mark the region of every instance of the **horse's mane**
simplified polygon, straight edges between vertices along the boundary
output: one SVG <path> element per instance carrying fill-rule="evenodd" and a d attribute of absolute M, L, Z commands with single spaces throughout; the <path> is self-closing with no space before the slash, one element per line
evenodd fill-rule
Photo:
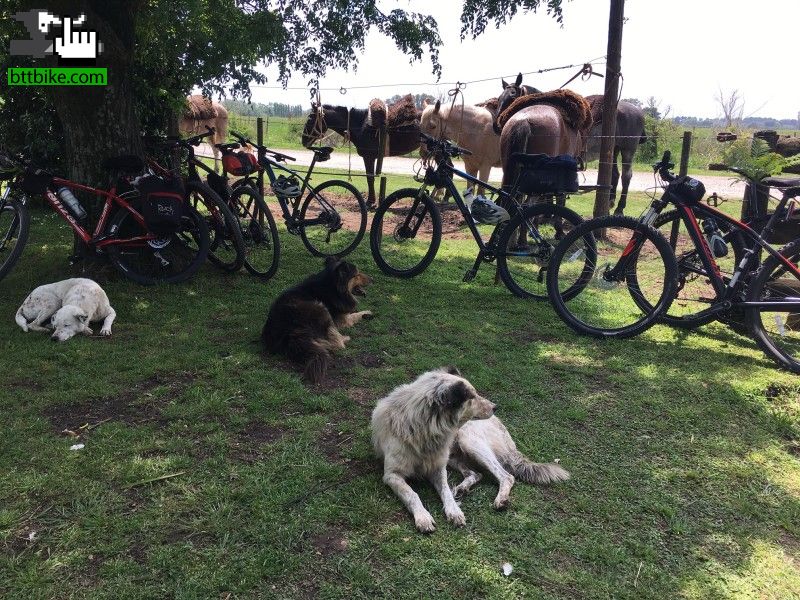
<path fill-rule="evenodd" d="M 499 98 L 495 97 L 486 100 L 482 102 L 476 104 L 475 106 L 485 108 L 494 114 L 498 110 L 499 106 Z"/>
<path fill-rule="evenodd" d="M 589 102 L 593 122 L 592 125 L 595 126 L 602 123 L 602 116 L 604 108 L 604 95 L 589 95 L 584 98 Z"/>
<path fill-rule="evenodd" d="M 420 113 L 417 109 L 412 95 L 409 93 L 395 103 L 388 107 L 388 128 L 396 128 L 414 124 L 419 121 Z"/>
<path fill-rule="evenodd" d="M 592 125 L 592 116 L 589 103 L 584 97 L 568 89 L 560 89 L 547 92 L 522 96 L 514 100 L 499 116 L 497 120 L 498 125 L 501 129 L 512 115 L 521 110 L 531 106 L 544 104 L 558 109 L 562 114 L 566 123 L 571 127 L 579 131 L 585 137 Z"/>
<path fill-rule="evenodd" d="M 183 115 L 188 120 L 200 121 L 214 119 L 218 116 L 218 110 L 214 107 L 212 99 L 199 95 L 190 95 L 187 99 Z"/>

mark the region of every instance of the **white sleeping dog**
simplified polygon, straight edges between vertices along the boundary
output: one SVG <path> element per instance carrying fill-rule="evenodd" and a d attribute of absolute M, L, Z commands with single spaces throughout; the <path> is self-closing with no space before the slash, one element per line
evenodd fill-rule
<path fill-rule="evenodd" d="M 54 331 L 51 337 L 53 341 L 65 341 L 77 334 L 93 335 L 89 324 L 94 321 L 103 321 L 101 335 L 110 336 L 112 324 L 116 316 L 103 289 L 93 280 L 82 278 L 74 278 L 40 286 L 33 290 L 17 311 L 15 321 L 25 331 Z"/>
<path fill-rule="evenodd" d="M 515 443 L 499 419 L 493 416 L 495 405 L 478 394 L 473 386 L 453 367 L 423 373 L 412 383 L 399 386 L 378 403 L 372 414 L 372 439 L 376 454 L 384 460 L 384 481 L 403 502 L 414 518 L 417 529 L 423 533 L 435 530 L 434 519 L 423 505 L 417 493 L 405 481 L 411 477 L 426 478 L 433 486 L 443 501 L 446 518 L 457 526 L 465 525 L 465 517 L 453 497 L 467 492 L 481 479 L 483 471 L 491 473 L 499 482 L 499 490 L 494 502 L 495 508 L 502 509 L 508 505 L 510 492 L 516 477 L 531 483 L 547 483 L 569 479 L 569 473 L 558 465 L 533 463 L 517 450 Z M 462 473 L 464 479 L 453 491 L 449 488 L 446 468 L 448 464 Z"/>

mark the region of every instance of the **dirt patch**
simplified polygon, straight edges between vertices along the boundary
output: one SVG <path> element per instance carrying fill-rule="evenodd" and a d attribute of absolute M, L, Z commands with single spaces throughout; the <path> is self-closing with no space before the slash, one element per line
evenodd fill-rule
<path fill-rule="evenodd" d="M 251 464 L 263 459 L 268 453 L 264 447 L 282 439 L 288 430 L 279 426 L 253 421 L 246 426 L 243 430 L 237 433 L 229 446 L 229 453 L 232 458 Z"/>
<path fill-rule="evenodd" d="M 12 379 L 6 386 L 12 389 L 34 392 L 41 392 L 45 387 L 38 381 L 31 379 L 19 378 L 21 379 Z"/>
<path fill-rule="evenodd" d="M 371 465 L 369 461 L 362 459 L 352 459 L 348 457 L 342 456 L 343 451 L 352 446 L 355 437 L 354 433 L 339 430 L 334 423 L 327 423 L 320 434 L 317 439 L 317 445 L 321 452 L 330 463 L 337 464 L 345 466 L 350 473 L 355 476 L 363 474 L 371 469 Z"/>
<path fill-rule="evenodd" d="M 184 372 L 175 374 L 157 374 L 116 395 L 97 398 L 73 405 L 59 405 L 48 408 L 45 413 L 55 431 L 60 433 L 66 430 L 72 431 L 83 437 L 100 424 L 109 421 L 117 421 L 129 424 L 138 424 L 150 422 L 164 422 L 161 412 L 161 407 L 178 397 L 199 377 L 196 373 Z M 167 387 L 166 393 L 154 399 L 152 391 L 160 387 Z"/>
<path fill-rule="evenodd" d="M 329 529 L 325 531 L 311 536 L 309 540 L 315 554 L 324 558 L 343 553 L 347 550 L 349 543 L 344 532 L 337 529 Z"/>
<path fill-rule="evenodd" d="M 559 338 L 553 335 L 543 334 L 527 328 L 525 329 L 516 329 L 511 332 L 510 337 L 516 342 L 521 343 L 542 342 L 546 344 L 560 341 Z"/>
<path fill-rule="evenodd" d="M 769 400 L 778 400 L 782 401 L 795 400 L 800 396 L 800 391 L 797 387 L 792 385 L 771 384 L 765 388 L 764 393 L 765 397 Z"/>
<path fill-rule="evenodd" d="M 380 355 L 367 353 L 362 353 L 355 357 L 355 361 L 362 366 L 368 368 L 375 368 L 379 367 L 383 365 L 385 361 Z"/>

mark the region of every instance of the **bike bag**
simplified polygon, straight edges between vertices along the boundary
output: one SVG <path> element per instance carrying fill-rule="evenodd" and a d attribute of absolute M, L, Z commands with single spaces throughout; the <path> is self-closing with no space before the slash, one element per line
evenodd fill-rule
<path fill-rule="evenodd" d="M 177 232 L 181 225 L 181 221 L 186 209 L 186 193 L 182 180 L 178 177 L 163 178 L 157 175 L 147 175 L 137 179 L 134 184 L 141 196 L 142 202 L 142 215 L 149 230 L 160 237 L 167 237 Z"/>
<path fill-rule="evenodd" d="M 669 183 L 664 193 L 664 199 L 674 203 L 689 204 L 695 204 L 701 201 L 705 194 L 705 188 L 702 182 L 689 176 L 679 176 L 678 178 Z"/>
<path fill-rule="evenodd" d="M 516 154 L 513 158 L 520 164 L 521 168 L 517 181 L 517 190 L 526 194 L 559 194 L 579 191 L 578 179 L 578 161 L 571 155 L 562 155 L 551 157 L 545 154 Z"/>
<path fill-rule="evenodd" d="M 259 166 L 257 158 L 252 154 L 242 151 L 237 152 L 228 152 L 222 156 L 223 168 L 229 173 L 236 176 L 243 176 L 248 175 L 258 170 Z"/>
<path fill-rule="evenodd" d="M 44 194 L 52 181 L 52 175 L 44 170 L 38 169 L 27 169 L 22 177 L 21 187 L 25 193 L 32 195 L 39 195 Z"/>

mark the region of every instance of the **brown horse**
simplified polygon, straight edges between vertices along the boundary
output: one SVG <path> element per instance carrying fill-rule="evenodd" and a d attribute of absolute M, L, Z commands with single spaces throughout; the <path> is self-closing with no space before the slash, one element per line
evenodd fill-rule
<path fill-rule="evenodd" d="M 415 107 L 413 97 L 409 94 L 386 110 L 378 109 L 375 100 L 370 105 L 370 109 L 359 109 L 328 105 L 317 106 L 313 104 L 302 135 L 302 143 L 304 147 L 309 147 L 329 129 L 335 131 L 353 144 L 364 162 L 368 186 L 368 206 L 375 206 L 374 176 L 376 160 L 379 154 L 379 142 L 381 129 L 385 128 L 386 138 L 383 156 L 402 156 L 417 149 L 420 143 L 419 112 Z"/>
<path fill-rule="evenodd" d="M 214 158 L 214 170 L 217 171 L 217 162 L 220 152 L 213 144 L 226 142 L 228 134 L 228 112 L 222 104 L 200 95 L 193 95 L 188 97 L 185 109 L 179 121 L 179 133 L 190 136 L 207 132 L 207 126 L 215 130 L 211 145 Z"/>
<path fill-rule="evenodd" d="M 519 171 L 519 162 L 513 158 L 516 153 L 528 154 L 567 155 L 577 156 L 581 154 L 584 142 L 592 123 L 588 102 L 581 96 L 569 90 L 556 90 L 552 92 L 527 95 L 517 98 L 499 115 L 497 122 L 501 130 L 500 143 L 501 159 L 503 166 L 503 187 L 511 187 L 515 181 Z"/>

